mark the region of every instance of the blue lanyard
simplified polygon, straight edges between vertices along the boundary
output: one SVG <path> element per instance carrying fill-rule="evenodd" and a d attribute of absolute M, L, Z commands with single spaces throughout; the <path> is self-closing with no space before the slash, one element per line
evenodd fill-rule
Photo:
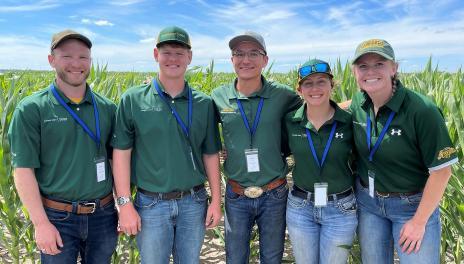
<path fill-rule="evenodd" d="M 94 110 L 95 124 L 96 130 L 96 134 L 94 134 L 78 115 L 67 105 L 58 93 L 54 85 L 52 83 L 50 87 L 54 96 L 57 100 L 69 113 L 73 118 L 84 130 L 91 138 L 97 145 L 98 150 L 99 149 L 101 144 L 100 139 L 101 141 L 101 136 L 99 120 L 99 114 L 96 102 L 93 94 L 92 91 L 89 91 L 91 95 L 92 102 Z"/>
<path fill-rule="evenodd" d="M 188 85 L 187 83 L 188 95 L 188 125 L 186 126 L 182 120 L 180 116 L 176 110 L 168 101 L 159 87 L 157 81 L 153 79 L 153 85 L 157 91 L 160 97 L 166 104 L 169 107 L 177 122 L 181 127 L 183 131 L 187 138 L 189 137 L 189 130 L 192 124 L 192 91 Z"/>
<path fill-rule="evenodd" d="M 316 153 L 314 146 L 309 129 L 305 127 L 308 142 L 314 159 L 319 168 L 323 168 L 322 167 L 325 161 L 331 144 L 334 136 L 337 124 L 336 120 L 335 122 L 334 120 L 330 134 L 323 153 L 322 159 L 320 162 L 319 160 Z"/>
<path fill-rule="evenodd" d="M 251 136 L 252 139 L 257 129 L 258 123 L 259 123 L 260 115 L 262 110 L 264 99 L 265 98 L 261 98 L 259 102 L 259 103 L 255 118 L 254 119 L 252 128 L 250 130 L 249 122 L 247 118 L 242 105 L 239 99 L 237 99 L 237 104 L 241 114 L 244 124 Z"/>
<path fill-rule="evenodd" d="M 381 132 L 381 133 L 375 144 L 373 148 L 371 150 L 371 123 L 370 114 L 368 111 L 366 114 L 367 118 L 366 131 L 367 143 L 369 155 L 369 161 L 372 162 L 374 154 L 377 150 L 379 148 L 380 144 L 384 137 L 392 121 L 395 114 L 395 112 L 391 111 L 387 121 Z"/>

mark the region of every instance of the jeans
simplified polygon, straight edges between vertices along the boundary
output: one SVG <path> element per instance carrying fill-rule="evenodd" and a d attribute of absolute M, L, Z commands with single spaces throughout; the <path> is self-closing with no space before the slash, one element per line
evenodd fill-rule
<path fill-rule="evenodd" d="M 290 192 L 288 198 L 286 219 L 287 217 L 287 225 L 296 263 L 321 263 L 334 264 L 347 262 L 349 251 L 355 235 L 357 226 L 356 201 L 354 193 L 346 197 L 339 200 L 329 201 L 325 207 L 315 207 L 313 202 L 310 198 L 304 199 L 294 196 Z"/>
<path fill-rule="evenodd" d="M 162 200 L 158 197 L 150 196 L 137 192 L 134 204 L 141 218 L 142 224 L 142 230 L 138 233 L 136 238 L 141 258 L 141 263 L 169 263 L 171 254 L 175 263 L 199 263 L 200 252 L 205 233 L 205 222 L 207 206 L 207 193 L 205 187 L 195 192 L 192 189 L 191 194 L 180 199 L 166 200 Z"/>
<path fill-rule="evenodd" d="M 114 202 L 112 202 L 100 209 L 98 203 L 96 211 L 92 214 L 77 214 L 46 208 L 44 209 L 51 223 L 56 227 L 59 232 L 63 242 L 63 248 L 60 248 L 61 253 L 54 255 L 49 255 L 41 253 L 41 263 L 48 264 L 66 264 L 77 263 L 78 254 L 80 253 L 82 264 L 93 264 L 111 263 L 111 257 L 116 247 L 118 235 L 117 230 L 117 226 L 118 220 Z"/>
<path fill-rule="evenodd" d="M 420 249 L 418 253 L 411 252 L 411 254 L 403 253 L 399 245 L 400 231 L 404 224 L 414 216 L 422 197 L 422 193 L 407 196 L 391 197 L 383 197 L 376 194 L 374 198 L 369 196 L 368 189 L 362 186 L 357 178 L 357 192 L 359 221 L 358 232 L 360 243 L 363 263 L 368 264 L 389 264 L 393 263 L 393 250 L 396 249 L 401 263 L 413 263 L 415 264 L 428 263 L 438 264 L 440 259 L 439 253 L 441 232 L 440 215 L 438 207 L 433 213 L 428 220 Z"/>
<path fill-rule="evenodd" d="M 250 198 L 233 192 L 231 186 L 227 183 L 225 197 L 225 234 L 226 262 L 229 264 L 241 264 L 249 262 L 251 232 L 255 223 L 258 225 L 260 261 L 261 264 L 281 264 L 284 248 L 285 226 L 286 200 L 287 202 L 288 186 L 284 184 L 272 190 L 266 192 L 257 198 Z"/>

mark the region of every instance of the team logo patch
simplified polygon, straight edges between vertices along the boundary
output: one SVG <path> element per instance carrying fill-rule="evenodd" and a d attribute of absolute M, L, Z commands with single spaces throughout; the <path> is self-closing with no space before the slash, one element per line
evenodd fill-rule
<path fill-rule="evenodd" d="M 401 136 L 402 134 L 402 130 L 400 129 L 394 129 L 392 128 L 390 133 L 393 137 L 394 135 Z"/>
<path fill-rule="evenodd" d="M 339 138 L 343 139 L 343 135 L 345 134 L 341 133 L 337 133 L 339 132 L 335 133 L 335 138 Z"/>
<path fill-rule="evenodd" d="M 221 113 L 234 113 L 237 111 L 235 109 L 229 108 L 225 108 L 221 110 Z"/>
<path fill-rule="evenodd" d="M 362 44 L 360 48 L 360 49 L 377 48 L 383 48 L 384 46 L 384 42 L 381 40 L 377 39 L 373 39 L 368 41 L 367 41 Z"/>
<path fill-rule="evenodd" d="M 438 160 L 445 159 L 446 159 L 450 158 L 453 153 L 456 153 L 456 149 L 451 147 L 447 147 L 439 151 L 438 158 Z"/>

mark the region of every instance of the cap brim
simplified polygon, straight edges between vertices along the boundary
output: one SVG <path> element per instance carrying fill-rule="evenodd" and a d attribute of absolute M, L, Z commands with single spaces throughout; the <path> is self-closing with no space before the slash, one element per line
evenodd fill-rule
<path fill-rule="evenodd" d="M 328 76 L 333 79 L 334 78 L 332 74 L 331 73 L 323 72 L 313 72 L 303 78 L 298 80 L 298 84 L 302 84 L 300 83 L 302 82 L 312 75 L 317 73 L 329 75 Z"/>
<path fill-rule="evenodd" d="M 256 43 L 266 54 L 266 51 L 264 47 L 253 37 L 248 35 L 240 35 L 233 38 L 229 41 L 229 46 L 232 51 L 240 42 L 252 42 Z"/>
<path fill-rule="evenodd" d="M 184 42 L 180 41 L 176 39 L 167 39 L 157 43 L 156 46 L 158 48 L 161 46 L 159 45 L 172 43 L 175 44 L 179 44 L 183 46 L 188 47 L 190 50 L 191 48 L 192 47 L 188 44 Z"/>
<path fill-rule="evenodd" d="M 59 46 L 61 43 L 67 40 L 72 39 L 76 39 L 81 41 L 88 46 L 89 50 L 92 46 L 92 44 L 90 40 L 86 37 L 80 34 L 70 34 L 63 37 L 58 41 L 51 47 L 52 50 Z"/>
<path fill-rule="evenodd" d="M 383 57 L 388 60 L 394 61 L 394 58 L 382 52 L 373 50 L 368 50 L 364 52 L 355 57 L 352 61 L 351 64 L 355 64 L 357 60 L 361 57 L 366 54 L 371 53 L 377 54 Z"/>

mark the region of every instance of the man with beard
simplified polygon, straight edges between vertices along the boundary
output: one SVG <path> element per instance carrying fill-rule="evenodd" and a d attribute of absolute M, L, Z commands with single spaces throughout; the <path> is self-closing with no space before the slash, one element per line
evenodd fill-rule
<path fill-rule="evenodd" d="M 117 241 L 117 214 L 112 193 L 113 181 L 108 159 L 109 147 L 116 107 L 111 101 L 92 91 L 86 81 L 89 75 L 91 63 L 91 42 L 87 37 L 72 30 L 66 30 L 53 35 L 51 45 L 51 52 L 48 58 L 50 65 L 55 69 L 56 75 L 54 82 L 48 87 L 22 100 L 15 109 L 8 134 L 10 140 L 15 183 L 19 195 L 28 212 L 35 229 L 35 240 L 40 251 L 42 263 L 76 263 L 79 253 L 83 263 L 110 263 Z"/>

